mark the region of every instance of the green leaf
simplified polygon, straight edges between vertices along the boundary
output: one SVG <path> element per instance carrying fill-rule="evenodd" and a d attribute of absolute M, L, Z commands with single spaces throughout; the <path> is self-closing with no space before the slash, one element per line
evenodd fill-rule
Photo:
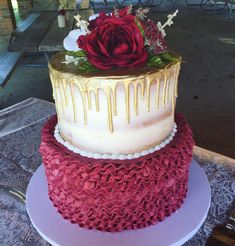
<path fill-rule="evenodd" d="M 86 52 L 82 50 L 78 50 L 80 51 L 67 51 L 66 54 L 71 56 L 78 57 L 86 57 Z"/>
<path fill-rule="evenodd" d="M 176 60 L 176 58 L 171 55 L 167 52 L 162 53 L 160 55 L 161 59 L 167 62 L 172 62 Z"/>
<path fill-rule="evenodd" d="M 155 66 L 161 68 L 165 66 L 170 63 L 174 62 L 178 60 L 179 59 L 170 53 L 168 52 L 164 52 L 157 55 L 152 53 L 149 53 L 149 58 L 147 64 L 149 66 Z"/>
<path fill-rule="evenodd" d="M 147 63 L 148 66 L 157 66 L 161 67 L 165 64 L 164 63 L 159 55 L 150 54 L 149 57 L 149 59 Z"/>
<path fill-rule="evenodd" d="M 97 68 L 95 67 L 90 63 L 87 61 L 85 61 L 81 63 L 78 65 L 78 70 L 81 72 L 90 72 L 97 71 Z"/>

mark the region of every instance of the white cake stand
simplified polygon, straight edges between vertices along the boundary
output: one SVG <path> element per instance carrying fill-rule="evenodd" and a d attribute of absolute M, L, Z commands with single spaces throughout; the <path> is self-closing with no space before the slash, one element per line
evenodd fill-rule
<path fill-rule="evenodd" d="M 47 183 L 43 166 L 40 166 L 33 176 L 28 187 L 26 197 L 26 204 L 28 213 L 32 223 L 42 237 L 54 246 L 111 246 L 172 246 L 181 245 L 192 237 L 200 228 L 207 216 L 210 205 L 210 186 L 203 170 L 195 160 L 192 159 L 189 176 L 189 188 L 187 196 L 181 208 L 162 222 L 152 226 L 142 229 L 125 231 L 113 233 L 81 228 L 78 225 L 72 224 L 67 220 L 63 219 L 54 207 L 48 196 Z"/>

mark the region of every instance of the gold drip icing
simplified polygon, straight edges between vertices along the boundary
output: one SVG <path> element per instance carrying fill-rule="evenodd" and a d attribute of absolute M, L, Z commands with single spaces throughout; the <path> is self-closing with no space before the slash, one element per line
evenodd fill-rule
<path fill-rule="evenodd" d="M 80 91 L 82 100 L 83 108 L 83 113 L 84 121 L 84 125 L 88 124 L 87 123 L 87 110 L 86 103 L 87 93 L 82 91 Z"/>
<path fill-rule="evenodd" d="M 151 81 L 149 76 L 147 76 L 146 81 L 146 90 L 147 92 L 146 94 L 147 108 L 148 113 L 150 110 L 150 89 Z"/>
<path fill-rule="evenodd" d="M 72 101 L 73 111 L 74 119 L 74 123 L 77 123 L 78 122 L 77 117 L 77 111 L 75 99 L 74 92 L 74 81 L 75 80 L 71 81 L 70 85 L 70 89 Z"/>
<path fill-rule="evenodd" d="M 129 80 L 127 80 L 123 82 L 125 89 L 125 97 L 126 113 L 126 123 L 129 124 L 130 122 L 130 98 L 129 100 L 130 94 L 130 85 L 131 81 Z"/>
<path fill-rule="evenodd" d="M 163 108 L 165 108 L 165 100 L 166 88 L 167 78 L 165 74 L 164 76 L 164 83 L 163 81 L 164 85 L 163 83 L 163 89 L 162 94 L 163 92 L 162 101 Z"/>
<path fill-rule="evenodd" d="M 98 93 L 98 89 L 96 89 L 95 92 L 95 99 L 96 111 L 99 112 L 99 104 Z"/>
<path fill-rule="evenodd" d="M 91 110 L 91 95 L 92 91 L 89 91 L 87 95 L 88 99 L 88 109 Z"/>
<path fill-rule="evenodd" d="M 169 101 L 169 92 L 170 82 L 170 78 L 167 79 L 166 92 L 166 103 L 170 102 Z"/>
<path fill-rule="evenodd" d="M 156 97 L 156 102 L 157 110 L 159 108 L 159 104 L 160 90 L 160 80 L 161 79 L 157 78 L 157 84 Z"/>
<path fill-rule="evenodd" d="M 138 116 L 138 83 L 134 83 L 133 85 L 134 91 L 134 107 L 135 115 Z"/>
<path fill-rule="evenodd" d="M 113 132 L 113 128 L 112 113 L 112 106 L 111 93 L 111 89 L 110 87 L 106 87 L 105 94 L 106 92 L 107 102 L 108 116 L 108 120 L 109 128 L 110 132 Z"/>
<path fill-rule="evenodd" d="M 75 74 L 63 71 L 64 67 L 61 72 L 60 66 L 65 66 L 58 63 L 49 65 L 50 74 L 53 90 L 53 97 L 55 101 L 58 118 L 59 122 L 62 119 L 67 106 L 72 106 L 74 123 L 77 123 L 81 121 L 78 117 L 78 110 L 75 89 L 81 96 L 83 111 L 83 122 L 86 126 L 88 119 L 88 109 L 90 110 L 94 104 L 92 103 L 93 97 L 95 101 L 95 108 L 98 113 L 100 110 L 100 95 L 99 90 L 102 90 L 105 94 L 107 101 L 107 111 L 108 115 L 107 118 L 109 131 L 113 132 L 113 116 L 118 115 L 117 108 L 117 90 L 124 88 L 125 98 L 126 122 L 128 125 L 130 122 L 130 105 L 134 105 L 134 111 L 136 116 L 139 114 L 138 109 L 139 97 L 146 102 L 146 110 L 150 112 L 151 94 L 151 86 L 156 83 L 156 97 L 154 94 L 154 100 L 156 100 L 156 104 L 157 110 L 162 105 L 163 109 L 170 100 L 171 102 L 171 112 L 174 113 L 175 102 L 175 98 L 177 95 L 177 83 L 180 66 L 180 60 L 174 64 L 170 64 L 161 70 L 144 73 L 139 75 L 105 76 L 104 77 L 94 76 L 86 77 L 79 74 Z M 130 91 L 133 90 L 133 98 L 130 98 Z M 138 89 L 139 85 L 141 91 L 139 96 Z M 130 100 L 133 100 L 133 104 L 130 104 Z M 72 100 L 68 100 L 70 96 Z M 67 83 L 69 86 L 67 89 Z M 94 97 L 92 95 L 94 92 Z"/>
<path fill-rule="evenodd" d="M 141 96 L 142 100 L 144 100 L 145 88 L 145 84 L 143 83 L 141 83 L 141 92 L 142 98 Z"/>
<path fill-rule="evenodd" d="M 109 86 L 111 86 L 111 88 L 113 99 L 113 115 L 115 115 L 116 117 L 117 113 L 117 103 L 116 92 L 116 88 L 117 84 L 113 83 Z"/>
<path fill-rule="evenodd" d="M 63 86 L 62 83 L 58 83 L 59 94 L 60 96 L 60 100 L 62 111 L 64 114 L 65 107 L 65 103 L 64 100 L 65 102 L 64 93 L 61 91 L 64 90 L 60 87 Z"/>
<path fill-rule="evenodd" d="M 65 101 L 65 106 L 68 106 L 68 98 L 66 86 L 66 81 L 67 80 L 63 79 L 63 89 Z"/>
<path fill-rule="evenodd" d="M 177 63 L 174 69 L 175 71 L 174 75 L 175 74 L 174 80 L 175 82 L 175 96 L 178 97 L 178 78 L 180 70 L 180 63 Z"/>

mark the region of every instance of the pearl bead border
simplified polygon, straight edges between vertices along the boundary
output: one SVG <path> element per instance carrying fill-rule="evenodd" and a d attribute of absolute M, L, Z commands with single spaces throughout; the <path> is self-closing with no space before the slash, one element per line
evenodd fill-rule
<path fill-rule="evenodd" d="M 120 160 L 133 159 L 141 157 L 149 154 L 159 150 L 165 147 L 165 146 L 171 142 L 177 131 L 177 127 L 176 123 L 174 123 L 173 128 L 168 138 L 159 144 L 149 149 L 139 152 L 127 154 L 104 154 L 89 152 L 85 151 L 73 146 L 64 140 L 61 136 L 59 132 L 59 127 L 57 122 L 56 128 L 55 126 L 54 136 L 57 141 L 73 152 L 82 156 L 85 157 L 97 159 L 105 159 Z"/>

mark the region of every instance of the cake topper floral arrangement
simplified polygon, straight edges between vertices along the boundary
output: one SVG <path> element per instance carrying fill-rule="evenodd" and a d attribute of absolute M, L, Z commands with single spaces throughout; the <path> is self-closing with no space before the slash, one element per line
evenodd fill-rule
<path fill-rule="evenodd" d="M 113 13 L 107 14 L 102 12 L 89 18 L 89 21 L 81 20 L 81 16 L 77 15 L 75 17 L 78 29 L 71 31 L 64 41 L 65 50 L 67 50 L 64 63 L 68 64 L 72 63 L 76 65 L 80 71 L 87 72 L 97 70 L 124 69 L 147 65 L 148 66 L 155 66 L 162 67 L 166 64 L 175 60 L 175 57 L 170 54 L 167 50 L 167 45 L 165 39 L 165 27 L 173 24 L 172 20 L 176 15 L 178 11 L 177 9 L 172 15 L 168 15 L 168 20 L 162 25 L 159 21 L 156 25 L 152 20 L 145 18 L 149 10 L 141 8 L 137 9 L 133 15 L 132 10 L 132 6 L 130 5 L 120 9 L 114 9 Z"/>

